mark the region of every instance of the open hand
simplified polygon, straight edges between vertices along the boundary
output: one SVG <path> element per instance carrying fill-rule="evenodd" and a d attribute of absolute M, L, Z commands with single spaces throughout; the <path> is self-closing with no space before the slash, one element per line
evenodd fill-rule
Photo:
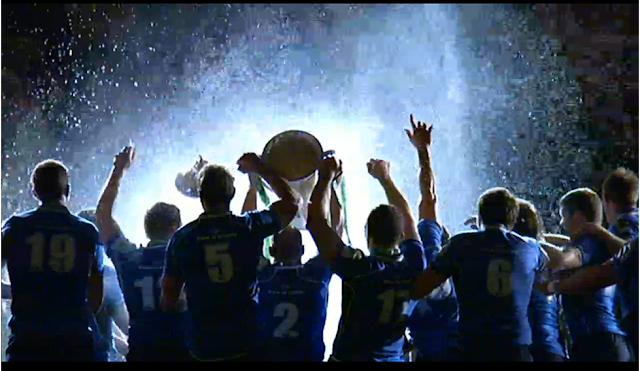
<path fill-rule="evenodd" d="M 195 173 L 197 173 L 205 167 L 208 163 L 206 160 L 205 161 L 201 155 L 199 155 L 199 158 L 194 165 L 193 170 L 194 168 Z"/>
<path fill-rule="evenodd" d="M 405 129 L 408 137 L 412 144 L 418 149 L 427 147 L 431 145 L 431 136 L 433 125 L 429 125 L 428 128 L 426 123 L 418 121 L 417 125 L 414 120 L 414 117 L 411 113 L 410 117 L 410 121 L 412 128 L 411 130 Z"/>
<path fill-rule="evenodd" d="M 246 153 L 237 161 L 237 165 L 239 166 L 238 170 L 243 173 L 250 174 L 259 172 L 262 165 L 262 161 L 258 155 L 254 153 Z"/>
<path fill-rule="evenodd" d="M 367 164 L 367 168 L 370 175 L 376 179 L 380 181 L 390 178 L 390 162 L 385 160 L 377 159 L 371 159 Z"/>
<path fill-rule="evenodd" d="M 122 149 L 119 154 L 116 155 L 114 159 L 114 168 L 121 171 L 127 170 L 135 160 L 136 151 L 135 147 L 131 146 L 127 146 Z"/>

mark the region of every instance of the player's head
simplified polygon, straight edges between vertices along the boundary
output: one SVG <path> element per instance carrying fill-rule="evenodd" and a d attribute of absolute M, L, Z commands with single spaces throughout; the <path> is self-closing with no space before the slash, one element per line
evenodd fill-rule
<path fill-rule="evenodd" d="M 478 200 L 479 220 L 480 224 L 487 226 L 503 225 L 508 229 L 512 229 L 516 221 L 518 214 L 518 206 L 516 197 L 510 193 L 507 189 L 499 187 L 489 189 L 482 194 Z"/>
<path fill-rule="evenodd" d="M 603 183 L 602 196 L 602 201 L 604 208 L 606 218 L 608 223 L 614 223 L 617 218 L 618 214 L 628 209 L 636 207 L 638 200 L 638 178 L 634 172 L 624 168 L 618 168 L 607 176 Z"/>
<path fill-rule="evenodd" d="M 158 202 L 147 211 L 144 218 L 144 226 L 146 235 L 150 240 L 163 241 L 168 241 L 175 232 L 175 231 L 182 226 L 180 212 L 176 206 L 162 202 Z"/>
<path fill-rule="evenodd" d="M 219 207 L 228 207 L 235 194 L 234 178 L 226 168 L 222 166 L 213 164 L 208 164 L 200 171 L 200 198 L 204 208 L 207 210 Z"/>
<path fill-rule="evenodd" d="M 84 209 L 79 212 L 78 212 L 77 216 L 89 221 L 93 224 L 96 225 L 96 219 L 95 214 L 96 210 L 91 208 L 87 209 Z"/>
<path fill-rule="evenodd" d="M 32 173 L 31 180 L 32 192 L 35 198 L 42 202 L 55 201 L 63 201 L 69 198 L 70 192 L 68 170 L 65 165 L 58 161 L 54 160 L 45 160 L 36 165 Z"/>
<path fill-rule="evenodd" d="M 270 253 L 278 263 L 291 263 L 295 264 L 299 263 L 304 253 L 304 247 L 302 243 L 302 236 L 299 230 L 291 226 L 289 226 L 273 236 L 274 237 L 273 244 L 270 248 Z"/>
<path fill-rule="evenodd" d="M 402 237 L 402 219 L 395 206 L 383 204 L 372 210 L 368 217 L 365 230 L 369 248 L 395 248 L 399 243 Z"/>
<path fill-rule="evenodd" d="M 522 199 L 517 199 L 519 210 L 516 222 L 513 227 L 512 231 L 522 236 L 533 238 L 537 240 L 541 240 L 544 232 L 544 227 L 541 219 L 536 209 L 532 203 Z"/>
<path fill-rule="evenodd" d="M 596 192 L 588 188 L 580 188 L 571 191 L 564 195 L 560 201 L 560 213 L 562 218 L 560 224 L 570 235 L 577 231 L 582 226 L 587 223 L 591 223 L 602 224 L 602 204 L 600 199 Z"/>

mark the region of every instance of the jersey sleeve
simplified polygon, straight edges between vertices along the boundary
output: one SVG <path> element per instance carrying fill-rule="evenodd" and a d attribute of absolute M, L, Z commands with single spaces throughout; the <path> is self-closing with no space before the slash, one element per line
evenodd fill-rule
<path fill-rule="evenodd" d="M 139 248 L 136 245 L 127 239 L 122 233 L 119 233 L 114 236 L 105 242 L 105 246 L 106 250 L 108 256 L 115 261 L 124 261 L 128 259 L 125 259 Z"/>
<path fill-rule="evenodd" d="M 426 268 L 427 264 L 425 260 L 425 253 L 422 242 L 414 239 L 408 239 L 403 241 L 399 245 L 399 247 L 402 252 L 405 262 L 417 273 L 424 271 Z"/>
<path fill-rule="evenodd" d="M 439 274 L 447 277 L 451 277 L 455 272 L 456 265 L 455 246 L 452 241 L 447 244 L 437 256 L 431 264 L 430 262 L 430 268 L 434 271 Z"/>
<path fill-rule="evenodd" d="M 638 236 L 638 222 L 628 219 L 630 218 L 620 217 L 612 227 L 612 233 L 616 235 L 616 236 L 625 240 L 629 240 L 633 238 Z"/>
<path fill-rule="evenodd" d="M 618 273 L 618 277 L 633 276 L 637 276 L 638 272 L 637 270 L 639 257 L 638 252 L 638 238 L 635 238 L 634 240 L 626 244 L 623 249 L 621 249 L 615 257 L 610 260 L 612 264 Z M 630 268 L 634 266 L 635 264 L 635 271 L 631 272 Z"/>
<path fill-rule="evenodd" d="M 177 258 L 176 250 L 180 239 L 173 237 L 169 242 L 166 254 L 164 267 L 163 271 L 163 275 L 170 277 L 178 277 L 183 278 L 182 273 L 179 262 Z"/>
<path fill-rule="evenodd" d="M 2 230 L 1 245 L 5 247 L 4 248 L 0 247 L 1 260 L 5 261 L 8 257 L 8 247 L 11 242 L 11 226 L 12 218 L 9 218 L 2 226 Z"/>
<path fill-rule="evenodd" d="M 281 230 L 281 224 L 280 219 L 277 213 L 270 210 L 264 210 L 262 211 L 253 211 L 242 214 L 245 218 L 248 227 L 253 237 L 260 240 L 275 234 Z"/>
<path fill-rule="evenodd" d="M 353 248 L 349 246 L 343 246 L 343 247 L 338 255 L 331 265 L 332 271 L 344 280 L 348 280 L 357 276 L 367 273 L 369 264 L 362 251 Z"/>
<path fill-rule="evenodd" d="M 587 236 L 581 239 L 575 244 L 570 245 L 570 247 L 573 247 L 579 250 L 582 258 L 582 265 L 597 264 L 603 263 L 608 257 L 608 252 L 602 250 L 596 240 Z"/>
<path fill-rule="evenodd" d="M 441 249 L 441 242 L 443 231 L 442 227 L 434 220 L 426 219 L 422 219 L 418 224 L 418 231 L 424 247 L 424 251 L 427 264 L 431 264 Z"/>

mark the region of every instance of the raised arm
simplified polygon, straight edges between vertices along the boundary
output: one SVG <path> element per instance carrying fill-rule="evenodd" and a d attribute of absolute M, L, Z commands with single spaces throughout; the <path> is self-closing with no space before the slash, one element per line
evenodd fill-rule
<path fill-rule="evenodd" d="M 129 146 L 124 148 L 115 158 L 114 162 L 114 166 L 104 189 L 103 190 L 99 199 L 95 214 L 97 227 L 100 233 L 100 239 L 105 243 L 115 236 L 121 233 L 120 227 L 113 217 L 113 209 L 119 190 L 120 182 L 125 172 L 131 165 L 135 157 L 135 147 Z"/>
<path fill-rule="evenodd" d="M 337 258 L 340 251 L 345 246 L 341 238 L 335 230 L 331 227 L 326 219 L 326 212 L 324 202 L 325 197 L 331 182 L 339 171 L 341 165 L 333 155 L 326 155 L 319 169 L 319 179 L 312 193 L 308 207 L 307 228 L 312 236 L 319 250 L 321 257 L 330 262 L 334 261 Z"/>
<path fill-rule="evenodd" d="M 256 174 L 262 177 L 268 183 L 271 188 L 280 199 L 268 207 L 279 215 L 282 228 L 288 226 L 295 217 L 299 208 L 299 203 L 296 195 L 286 181 L 265 164 L 261 160 L 255 153 L 246 153 L 238 161 L 239 171 L 249 174 Z"/>
<path fill-rule="evenodd" d="M 254 183 L 258 180 L 253 175 L 249 175 L 249 179 L 250 183 L 242 208 L 242 213 L 257 210 L 257 190 Z"/>
<path fill-rule="evenodd" d="M 396 207 L 403 220 L 403 235 L 404 239 L 414 239 L 419 240 L 418 232 L 416 226 L 411 210 L 406 200 L 393 181 L 390 176 L 390 163 L 383 160 L 371 159 L 367 165 L 368 170 L 371 175 L 380 182 L 386 194 L 389 204 Z"/>
<path fill-rule="evenodd" d="M 410 115 L 411 130 L 405 130 L 409 139 L 418 152 L 419 163 L 420 167 L 419 180 L 421 195 L 421 200 L 419 206 L 419 219 L 428 219 L 437 220 L 436 192 L 435 191 L 435 179 L 431 163 L 431 153 L 430 153 L 432 125 L 428 129 L 426 124 L 422 122 L 415 123 L 413 115 Z"/>

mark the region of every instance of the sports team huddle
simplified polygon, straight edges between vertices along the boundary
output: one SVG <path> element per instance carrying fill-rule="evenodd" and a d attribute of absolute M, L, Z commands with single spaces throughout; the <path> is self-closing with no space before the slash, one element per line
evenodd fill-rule
<path fill-rule="evenodd" d="M 535 206 L 504 188 L 491 188 L 478 197 L 477 216 L 466 221 L 470 230 L 450 236 L 438 217 L 438 206 L 431 152 L 432 127 L 411 118 L 407 144 L 415 148 L 419 165 L 417 184 L 421 193 L 416 220 L 409 204 L 392 179 L 389 162 L 374 158 L 366 164 L 368 172 L 383 188 L 388 201 L 370 211 L 365 230 L 368 251 L 343 242 L 343 213 L 332 185 L 342 177 L 342 162 L 332 153 L 324 155 L 318 166 L 317 181 L 306 206 L 284 177 L 254 153 L 241 155 L 237 169 L 252 179 L 240 215 L 231 211 L 230 204 L 235 195 L 234 179 L 227 168 L 199 159 L 191 170 L 204 213 L 184 226 L 177 206 L 159 202 L 147 211 L 143 225 L 150 243 L 141 247 L 128 240 L 112 215 L 122 179 L 136 158 L 133 146 L 125 147 L 118 155 L 96 207 L 73 214 L 66 206 L 70 194 L 69 171 L 60 161 L 44 160 L 32 172 L 31 187 L 41 206 L 9 218 L 2 227 L 2 267 L 7 269 L 10 283 L 2 283 L 2 299 L 11 299 L 10 337 L 6 353 L 7 361 L 114 361 L 121 357 L 128 362 L 163 361 L 324 361 L 325 355 L 324 333 L 331 275 L 342 278 L 342 314 L 329 362 L 366 361 L 393 362 L 473 361 L 542 362 L 583 361 L 634 362 L 638 356 L 638 177 L 622 167 L 611 173 L 603 183 L 601 195 L 585 187 L 564 194 L 559 204 L 560 224 L 567 235 L 546 234 Z M 300 231 L 290 225 L 300 210 L 306 209 L 306 225 L 320 253 L 302 265 L 304 250 Z M 262 178 L 279 198 L 262 211 L 258 211 L 255 177 Z M 269 241 L 268 260 L 263 248 Z"/>

